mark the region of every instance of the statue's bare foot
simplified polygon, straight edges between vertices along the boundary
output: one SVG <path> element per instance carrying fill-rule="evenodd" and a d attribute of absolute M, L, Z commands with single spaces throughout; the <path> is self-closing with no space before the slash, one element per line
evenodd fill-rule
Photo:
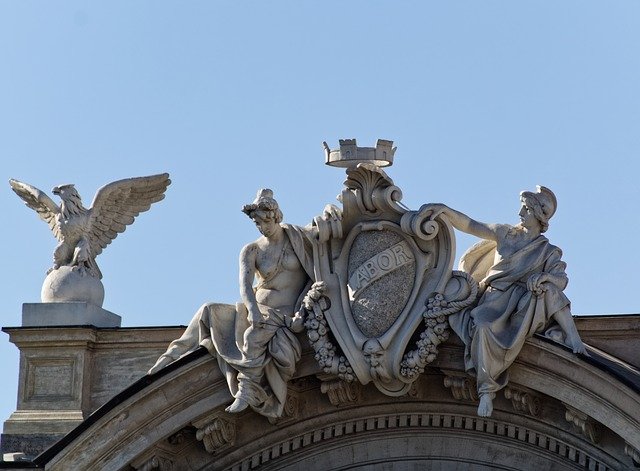
<path fill-rule="evenodd" d="M 249 405 L 247 401 L 240 397 L 239 397 L 235 399 L 235 400 L 232 404 L 225 409 L 227 413 L 238 413 L 246 409 Z"/>
<path fill-rule="evenodd" d="M 572 348 L 573 353 L 577 353 L 589 356 L 584 344 L 579 336 L 575 337 L 576 336 L 567 336 L 566 342 L 570 348 Z"/>
<path fill-rule="evenodd" d="M 483 417 L 491 417 L 493 409 L 492 398 L 490 394 L 482 394 L 480 397 L 480 401 L 477 412 L 478 416 Z"/>
<path fill-rule="evenodd" d="M 170 363 L 174 361 L 174 359 L 170 357 L 166 356 L 161 356 L 153 366 L 149 369 L 147 374 L 153 374 L 157 372 L 166 366 Z"/>

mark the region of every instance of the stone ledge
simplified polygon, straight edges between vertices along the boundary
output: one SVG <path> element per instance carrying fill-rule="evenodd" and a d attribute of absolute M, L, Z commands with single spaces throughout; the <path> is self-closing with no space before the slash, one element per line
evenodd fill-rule
<path fill-rule="evenodd" d="M 14 453 L 19 450 L 25 456 L 18 463 L 24 459 L 31 459 L 36 456 L 66 435 L 64 434 L 7 434 L 3 433 L 0 438 L 1 446 L 1 450 L 3 454 Z M 16 469 L 23 469 L 21 468 L 13 468 Z"/>
<path fill-rule="evenodd" d="M 37 435 L 48 436 L 52 434 L 59 434 L 63 435 L 67 433 L 82 422 L 85 418 L 83 412 L 79 410 L 60 411 L 42 410 L 18 410 L 13 412 L 9 418 L 4 423 L 4 427 L 3 431 L 5 435 Z"/>

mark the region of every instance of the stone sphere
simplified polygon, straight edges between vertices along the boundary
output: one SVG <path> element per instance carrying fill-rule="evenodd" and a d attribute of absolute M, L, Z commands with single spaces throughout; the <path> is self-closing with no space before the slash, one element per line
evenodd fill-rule
<path fill-rule="evenodd" d="M 62 302 L 87 302 L 102 307 L 104 296 L 104 287 L 101 281 L 88 273 L 82 274 L 68 266 L 62 266 L 48 274 L 44 281 L 41 292 L 41 299 L 43 303 Z"/>

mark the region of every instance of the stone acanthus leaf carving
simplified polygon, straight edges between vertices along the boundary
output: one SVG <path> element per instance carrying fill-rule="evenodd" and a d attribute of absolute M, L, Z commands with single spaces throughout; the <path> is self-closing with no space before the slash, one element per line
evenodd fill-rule
<path fill-rule="evenodd" d="M 504 390 L 504 395 L 506 399 L 511 400 L 514 409 L 518 412 L 524 413 L 533 416 L 538 416 L 541 411 L 541 400 L 539 395 L 528 390 L 524 390 L 513 386 L 507 386 Z"/>
<path fill-rule="evenodd" d="M 420 339 L 416 343 L 416 349 L 406 353 L 402 361 L 400 373 L 404 376 L 413 380 L 424 371 L 425 366 L 434 361 L 438 352 L 437 347 L 449 338 L 448 316 L 472 304 L 476 299 L 478 289 L 477 284 L 467 273 L 456 271 L 452 275 L 465 279 L 471 289 L 465 299 L 459 301 L 453 300 L 448 302 L 444 294 L 438 292 L 427 300 L 427 310 L 423 313 L 425 329 L 420 335 Z"/>
<path fill-rule="evenodd" d="M 321 392 L 327 394 L 330 402 L 335 406 L 342 406 L 354 403 L 359 401 L 361 396 L 361 385 L 357 382 L 348 383 L 341 380 L 335 380 L 333 381 L 323 381 L 321 384 Z"/>
<path fill-rule="evenodd" d="M 566 404 L 564 404 L 566 408 L 565 419 L 572 424 L 588 439 L 595 444 L 599 442 L 602 436 L 602 425 L 584 413 Z"/>
<path fill-rule="evenodd" d="M 225 448 L 234 444 L 236 436 L 236 428 L 235 423 L 223 417 L 221 413 L 216 413 L 194 423 L 194 425 L 197 429 L 196 434 L 196 439 L 202 442 L 207 452 L 212 453 L 216 453 Z"/>
<path fill-rule="evenodd" d="M 85 208 L 79 194 L 72 183 L 54 187 L 52 191 L 61 198 L 62 202 L 59 206 L 42 191 L 31 185 L 15 180 L 10 180 L 11 188 L 25 203 L 29 208 L 34 209 L 42 220 L 46 222 L 56 238 L 59 242 L 53 254 L 53 265 L 47 274 L 42 291 L 42 302 L 59 302 L 80 301 L 89 302 L 101 306 L 104 295 L 104 289 L 99 281 L 102 276 L 95 259 L 111 242 L 131 224 L 140 213 L 148 210 L 152 204 L 162 200 L 167 187 L 170 183 L 169 175 L 165 174 L 119 180 L 104 186 L 97 191 L 90 208 Z M 92 278 L 84 279 L 87 274 Z"/>
<path fill-rule="evenodd" d="M 355 377 L 352 369 L 347 359 L 339 353 L 336 344 L 330 340 L 330 329 L 327 323 L 324 313 L 330 306 L 330 299 L 323 295 L 319 300 L 314 303 L 312 310 L 307 311 L 306 318 L 304 325 L 307 330 L 308 339 L 315 352 L 315 358 L 318 363 L 326 374 L 332 374 L 347 382 L 354 381 Z"/>
<path fill-rule="evenodd" d="M 456 400 L 460 400 L 478 402 L 478 397 L 476 383 L 474 379 L 466 374 L 454 372 L 445 372 L 444 386 L 450 389 L 453 396 Z"/>
<path fill-rule="evenodd" d="M 369 163 L 362 163 L 347 170 L 348 179 L 346 180 L 345 185 L 356 197 L 354 201 L 356 202 L 359 210 L 363 213 L 377 213 L 388 210 L 404 214 L 405 210 L 399 204 L 402 198 L 402 192 L 392 181 L 381 168 Z"/>

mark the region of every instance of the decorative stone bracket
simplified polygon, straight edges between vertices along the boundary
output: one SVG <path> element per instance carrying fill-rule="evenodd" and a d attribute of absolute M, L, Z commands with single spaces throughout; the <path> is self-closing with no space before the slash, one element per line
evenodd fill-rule
<path fill-rule="evenodd" d="M 564 403 L 566 410 L 565 417 L 567 421 L 571 423 L 588 439 L 594 444 L 598 443 L 602 435 L 602 426 L 596 421 L 582 412 Z"/>
<path fill-rule="evenodd" d="M 226 448 L 234 445 L 236 436 L 236 429 L 235 422 L 223 416 L 225 413 L 218 411 L 199 420 L 192 423 L 197 429 L 196 436 L 197 440 L 202 441 L 206 451 L 213 454 L 217 453 Z"/>
<path fill-rule="evenodd" d="M 361 385 L 357 382 L 347 382 L 340 380 L 336 380 L 334 381 L 323 381 L 321 384 L 321 392 L 328 395 L 327 396 L 332 405 L 337 406 L 342 406 L 352 404 L 359 401 L 361 396 Z"/>
<path fill-rule="evenodd" d="M 512 385 L 505 388 L 504 393 L 505 398 L 511 401 L 515 411 L 537 417 L 541 411 L 541 403 L 540 396 L 527 389 L 516 387 Z"/>
<path fill-rule="evenodd" d="M 640 451 L 628 443 L 625 443 L 625 454 L 631 457 L 635 466 L 640 468 Z"/>
<path fill-rule="evenodd" d="M 478 401 L 477 387 L 475 379 L 469 376 L 465 373 L 462 373 L 450 371 L 444 371 L 445 373 L 444 386 L 450 389 L 453 396 L 456 400 L 462 400 L 476 402 Z"/>

